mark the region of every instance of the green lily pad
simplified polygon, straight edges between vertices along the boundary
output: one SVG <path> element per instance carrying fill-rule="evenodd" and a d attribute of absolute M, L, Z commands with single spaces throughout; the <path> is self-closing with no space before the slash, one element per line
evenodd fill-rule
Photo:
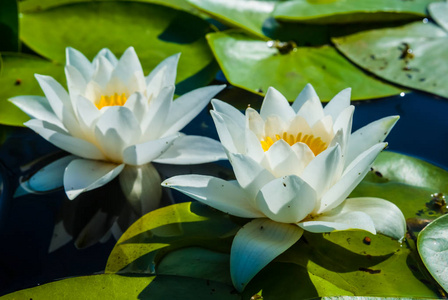
<path fill-rule="evenodd" d="M 428 92 L 448 98 L 448 87 L 446 83 L 446 68 L 442 61 L 448 61 L 448 33 L 441 28 L 431 23 L 416 22 L 402 27 L 368 31 L 333 39 L 337 48 L 352 61 L 363 69 L 389 81 L 411 88 Z"/>
<path fill-rule="evenodd" d="M 327 234 L 315 234 L 307 232 L 297 243 L 265 268 L 251 281 L 242 294 L 242 299 L 248 299 L 252 296 L 261 292 L 264 299 L 306 299 L 319 297 L 354 296 L 426 298 L 438 298 L 439 294 L 438 286 L 434 283 L 421 262 L 412 235 L 401 244 L 393 239 L 379 234 L 375 235 L 362 231 L 341 231 Z M 129 228 L 115 246 L 108 260 L 107 272 L 155 273 L 160 276 L 177 274 L 181 276 L 229 284 L 229 258 L 230 244 L 234 234 L 247 220 L 238 218 L 234 218 L 199 203 L 193 202 L 172 205 L 147 214 Z M 431 193 L 448 191 L 448 172 L 418 159 L 391 152 L 385 152 L 380 154 L 372 170 L 351 196 L 362 197 L 383 197 L 393 202 L 402 209 L 408 219 L 416 216 L 420 209 L 426 209 L 420 216 L 431 217 L 430 211 L 434 212 L 434 216 L 443 213 L 432 207 L 426 206 L 426 201 L 431 203 Z"/>
<path fill-rule="evenodd" d="M 229 251 L 232 237 L 236 232 L 238 226 L 230 220 L 229 216 L 198 203 L 183 203 L 176 205 L 162 208 L 147 214 L 134 223 L 121 237 L 110 254 L 106 267 L 106 272 L 111 273 L 153 273 L 155 269 L 155 263 L 166 253 L 177 248 L 195 246 L 210 247 L 215 250 L 224 251 Z"/>
<path fill-rule="evenodd" d="M 63 5 L 84 2 L 89 2 L 92 0 L 21 0 L 19 3 L 20 12 L 36 12 Z M 187 11 L 191 13 L 197 14 L 197 10 L 188 4 L 187 0 L 121 0 L 119 1 L 140 2 L 153 3 Z M 116 0 L 99 0 L 102 1 L 118 1 Z"/>
<path fill-rule="evenodd" d="M 448 214 L 440 217 L 423 229 L 418 236 L 418 242 L 417 244 L 420 255 L 425 265 L 431 274 L 444 289 L 446 291 L 448 291 L 448 234 L 447 236 L 448 228 Z"/>
<path fill-rule="evenodd" d="M 443 194 L 448 195 L 448 172 L 440 168 L 423 161 L 419 159 L 392 152 L 383 152 L 378 157 L 372 166 L 372 170 L 357 187 L 351 194 L 350 197 L 376 197 L 385 199 L 394 203 L 400 208 L 408 222 L 408 226 L 413 227 L 418 231 L 422 229 L 418 226 L 424 226 L 430 221 L 447 212 L 446 207 L 438 204 L 441 200 Z"/>
<path fill-rule="evenodd" d="M 0 51 L 18 51 L 19 47 L 18 30 L 18 25 L 17 0 L 2 0 L 0 3 L 0 34 L 1 40 L 0 47 Z"/>
<path fill-rule="evenodd" d="M 37 57 L 29 55 L 10 53 L 1 53 L 1 60 L 0 92 L 0 123 L 8 125 L 20 126 L 30 118 L 7 99 L 14 96 L 23 95 L 44 95 L 34 76 L 35 73 L 53 76 L 58 81 L 65 85 L 65 77 L 63 67 L 59 65 Z"/>
<path fill-rule="evenodd" d="M 209 299 L 226 300 L 239 299 L 238 295 L 232 293 L 232 287 L 221 283 L 178 276 L 145 276 L 105 274 L 72 278 L 46 284 L 36 287 L 19 291 L 0 297 L 0 299 L 59 299 L 63 300 L 78 299 L 149 299 L 153 300 L 176 299 L 194 300 Z"/>
<path fill-rule="evenodd" d="M 281 92 L 289 100 L 294 100 L 305 85 L 310 82 L 316 90 L 322 101 L 328 101 L 341 90 L 352 86 L 352 100 L 358 100 L 383 97 L 398 94 L 403 90 L 382 82 L 366 74 L 348 61 L 331 46 L 313 47 L 298 47 L 287 53 L 283 54 L 276 47 L 269 47 L 265 41 L 251 37 L 240 31 L 228 31 L 208 34 L 207 38 L 214 54 L 227 79 L 234 85 L 264 96 L 269 86 L 273 86 Z"/>
<path fill-rule="evenodd" d="M 361 1 L 355 0 L 298 0 L 294 1 L 287 1 L 277 4 L 273 14 L 275 18 L 286 21 L 304 22 L 318 24 L 341 23 L 378 22 L 400 20 L 414 20 L 422 18 L 426 15 L 426 6 L 435 0 L 413 1 L 366 0 Z"/>
<path fill-rule="evenodd" d="M 107 47 L 119 57 L 128 46 L 134 46 L 146 73 L 152 69 L 165 58 L 178 52 L 182 53 L 178 69 L 177 81 L 180 82 L 197 74 L 197 82 L 190 80 L 190 89 L 207 84 L 212 80 L 216 72 L 215 62 L 203 35 L 211 30 L 209 24 L 200 18 L 182 11 L 163 6 L 139 2 L 108 1 L 102 2 L 94 2 L 90 1 L 55 7 L 46 10 L 31 12 L 22 12 L 20 19 L 20 38 L 35 52 L 55 62 L 65 64 L 65 48 L 69 46 L 78 49 L 90 59 L 101 49 Z"/>
<path fill-rule="evenodd" d="M 230 0 L 188 0 L 189 3 L 223 23 L 235 27 L 243 29 L 253 34 L 262 38 L 266 38 L 263 32 L 263 26 L 266 20 L 271 16 L 277 1 L 252 1 Z"/>
<path fill-rule="evenodd" d="M 448 31 L 448 4 L 445 0 L 445 2 L 438 2 L 432 3 L 428 6 L 428 10 L 431 16 L 437 23 L 438 24 L 447 31 Z"/>

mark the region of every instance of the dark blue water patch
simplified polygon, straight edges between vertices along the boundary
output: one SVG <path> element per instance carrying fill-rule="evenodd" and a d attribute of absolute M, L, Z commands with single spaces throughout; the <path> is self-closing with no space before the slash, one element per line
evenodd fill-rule
<path fill-rule="evenodd" d="M 445 99 L 419 92 L 414 92 L 401 96 L 397 96 L 376 100 L 354 102 L 356 108 L 354 114 L 353 131 L 371 122 L 384 117 L 392 115 L 399 115 L 400 119 L 386 140 L 389 144 L 387 149 L 420 158 L 448 170 L 448 121 L 446 116 L 448 111 L 448 101 Z"/>

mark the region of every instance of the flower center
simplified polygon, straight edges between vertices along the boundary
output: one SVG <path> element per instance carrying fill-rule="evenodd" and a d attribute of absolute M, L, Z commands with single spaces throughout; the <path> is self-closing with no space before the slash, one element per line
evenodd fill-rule
<path fill-rule="evenodd" d="M 306 144 L 312 151 L 316 156 L 327 148 L 327 144 L 322 141 L 320 137 L 316 137 L 308 134 L 304 135 L 300 133 L 295 136 L 291 134 L 284 132 L 281 136 L 277 134 L 275 135 L 275 139 L 270 138 L 272 137 L 267 137 L 263 140 L 260 141 L 263 149 L 265 152 L 268 151 L 271 146 L 277 141 L 281 139 L 285 141 L 291 146 L 299 142 Z"/>
<path fill-rule="evenodd" d="M 126 103 L 127 99 L 125 93 L 118 95 L 116 92 L 114 95 L 110 96 L 106 96 L 102 95 L 99 101 L 96 103 L 95 104 L 98 109 L 100 109 L 106 106 L 122 106 Z"/>

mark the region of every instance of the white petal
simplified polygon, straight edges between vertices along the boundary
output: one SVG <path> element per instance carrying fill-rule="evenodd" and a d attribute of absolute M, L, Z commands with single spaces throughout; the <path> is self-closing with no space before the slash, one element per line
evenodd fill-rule
<path fill-rule="evenodd" d="M 306 102 L 310 101 L 317 104 L 321 105 L 320 100 L 317 94 L 312 85 L 308 83 L 300 93 L 292 105 L 293 110 L 297 113 Z"/>
<path fill-rule="evenodd" d="M 307 101 L 302 105 L 300 109 L 297 113 L 297 115 L 302 117 L 306 119 L 307 123 L 312 127 L 316 122 L 324 117 L 323 109 L 321 103 L 316 101 Z"/>
<path fill-rule="evenodd" d="M 100 160 L 105 158 L 104 156 L 98 148 L 90 142 L 55 131 L 56 128 L 48 128 L 48 125 L 43 122 L 39 120 L 33 119 L 24 124 L 32 129 L 41 136 L 48 141 L 58 147 L 66 151 L 78 156 L 91 159 L 96 159 Z"/>
<path fill-rule="evenodd" d="M 143 119 L 147 115 L 149 107 L 147 98 L 143 97 L 145 96 L 139 92 L 136 92 L 129 97 L 124 105 L 124 107 L 128 108 L 133 114 L 139 123 L 142 123 Z"/>
<path fill-rule="evenodd" d="M 36 74 L 35 76 L 38 81 L 48 100 L 55 114 L 62 122 L 69 132 L 74 136 L 80 137 L 82 134 L 73 109 L 72 103 L 68 94 L 66 90 L 53 78 L 49 76 L 45 76 Z"/>
<path fill-rule="evenodd" d="M 176 77 L 177 71 L 177 66 L 180 55 L 180 52 L 167 58 L 157 65 L 146 78 L 146 82 L 148 90 L 151 93 L 154 89 L 158 89 L 157 92 L 162 87 L 168 85 L 174 85 Z M 156 81 L 160 81 L 157 84 Z"/>
<path fill-rule="evenodd" d="M 253 132 L 247 128 L 246 128 L 244 137 L 245 145 L 244 151 L 240 153 L 244 153 L 259 163 L 265 158 L 265 153 L 261 145 L 261 141 L 257 137 L 254 132 Z"/>
<path fill-rule="evenodd" d="M 299 161 L 295 164 L 294 169 L 294 173 L 299 176 L 302 176 L 302 174 L 305 169 L 308 165 L 315 157 L 314 153 L 312 151 L 309 147 L 309 146 L 303 143 L 299 142 L 291 146 L 291 150 L 295 153 Z"/>
<path fill-rule="evenodd" d="M 261 188 L 266 184 L 276 178 L 273 175 L 250 157 L 240 154 L 235 154 L 229 153 L 229 160 L 232 165 L 237 180 L 241 187 L 246 190 L 249 194 L 254 199 Z"/>
<path fill-rule="evenodd" d="M 104 48 L 100 50 L 93 60 L 93 63 L 101 57 L 102 57 L 106 58 L 114 67 L 118 63 L 118 59 L 116 57 L 109 49 L 105 48 Z"/>
<path fill-rule="evenodd" d="M 366 213 L 372 220 L 377 232 L 391 237 L 400 240 L 403 238 L 406 232 L 406 221 L 404 215 L 396 205 L 384 199 L 368 197 L 361 198 L 350 198 L 346 200 L 341 204 L 342 208 L 342 212 L 355 211 L 360 211 Z"/>
<path fill-rule="evenodd" d="M 303 234 L 303 230 L 296 225 L 279 223 L 274 222 L 268 219 L 255 219 L 243 226 L 237 233 L 232 243 L 230 263 L 232 281 L 236 289 L 241 292 L 252 278 L 262 269 L 268 264 L 298 241 Z"/>
<path fill-rule="evenodd" d="M 94 61 L 94 72 L 93 72 L 91 80 L 92 80 L 99 84 L 102 88 L 106 88 L 107 85 L 111 79 L 113 71 L 114 71 L 114 65 L 106 58 L 102 56 L 95 60 Z"/>
<path fill-rule="evenodd" d="M 354 106 L 349 106 L 340 113 L 338 118 L 336 119 L 334 123 L 333 130 L 335 132 L 339 132 L 337 131 L 342 130 L 342 137 L 341 150 L 343 150 L 343 154 L 345 154 L 346 144 L 347 146 L 348 142 L 351 133 L 352 127 L 352 123 L 354 110 Z"/>
<path fill-rule="evenodd" d="M 324 195 L 321 200 L 321 206 L 318 213 L 321 213 L 333 209 L 343 202 L 346 198 L 365 176 L 369 170 L 371 165 L 378 155 L 384 148 L 388 144 L 380 143 L 373 146 L 360 155 L 347 167 L 338 182 L 335 183 Z"/>
<path fill-rule="evenodd" d="M 277 222 L 286 223 L 296 223 L 305 218 L 308 214 L 312 212 L 315 207 L 316 201 L 316 193 L 313 188 L 304 181 L 298 176 L 293 175 L 291 176 L 285 176 L 271 181 L 261 188 L 260 192 L 257 194 L 256 201 L 258 208 L 269 218 Z"/>
<path fill-rule="evenodd" d="M 139 124 L 130 110 L 124 107 L 118 106 L 114 106 L 107 109 L 98 120 L 95 127 L 95 136 L 97 140 L 102 148 L 104 154 L 111 160 L 120 164 L 123 160 L 123 150 L 130 145 L 136 144 L 139 140 L 141 135 L 140 126 Z"/>
<path fill-rule="evenodd" d="M 218 86 L 210 86 L 196 89 L 179 97 L 172 103 L 170 111 L 165 122 L 166 130 L 162 131 L 163 135 L 169 135 L 178 132 L 183 128 L 206 107 L 212 97 L 225 88 L 225 85 L 220 85 Z"/>
<path fill-rule="evenodd" d="M 218 113 L 227 115 L 231 118 L 242 128 L 244 128 L 246 120 L 244 115 L 237 109 L 231 105 L 227 103 L 217 99 L 212 99 L 211 102 L 212 105 L 214 110 Z"/>
<path fill-rule="evenodd" d="M 61 122 L 54 113 L 48 101 L 45 97 L 35 96 L 20 96 L 9 99 L 10 101 L 31 117 L 54 124 L 59 127 L 64 127 Z"/>
<path fill-rule="evenodd" d="M 164 126 L 165 122 L 168 117 L 172 103 L 174 92 L 175 86 L 165 86 L 160 92 L 156 98 L 151 99 L 149 105 L 148 109 L 148 113 L 142 118 L 141 126 L 143 133 L 141 142 L 156 139 L 160 137 L 164 131 Z"/>
<path fill-rule="evenodd" d="M 135 165 L 142 165 L 152 161 L 162 155 L 172 144 L 175 139 L 179 137 L 179 133 L 174 135 L 155 140 L 153 140 L 140 144 L 130 146 L 123 151 L 123 160 L 126 164 Z"/>
<path fill-rule="evenodd" d="M 304 180 L 315 190 L 317 194 L 317 198 L 320 199 L 325 192 L 332 186 L 339 177 L 342 168 L 338 167 L 341 162 L 341 151 L 339 145 L 327 149 L 315 157 L 308 165 L 300 176 Z"/>
<path fill-rule="evenodd" d="M 66 55 L 67 65 L 70 65 L 76 68 L 82 75 L 86 81 L 86 82 L 90 80 L 91 77 L 93 72 L 93 68 L 92 65 L 88 59 L 79 51 L 70 47 L 66 47 Z"/>
<path fill-rule="evenodd" d="M 240 217 L 247 218 L 251 218 L 264 217 L 264 215 L 252 206 L 252 200 L 248 198 L 248 194 L 239 186 L 237 182 L 231 182 L 210 176 L 196 175 L 182 175 L 169 178 L 162 183 L 162 186 L 173 188 L 197 200 L 223 212 Z"/>
<path fill-rule="evenodd" d="M 113 72 L 111 77 L 115 77 L 119 78 L 126 84 L 131 84 L 130 79 L 134 78 L 134 74 L 137 74 L 143 78 L 144 77 L 142 68 L 140 62 L 136 53 L 133 47 L 128 47 L 125 51 L 119 60 Z"/>
<path fill-rule="evenodd" d="M 357 156 L 377 143 L 383 142 L 398 120 L 400 116 L 389 116 L 373 122 L 359 129 L 351 135 L 349 140 L 348 147 L 346 155 L 346 165 L 352 162 Z"/>
<path fill-rule="evenodd" d="M 76 102 L 76 107 L 80 126 L 83 128 L 84 133 L 91 135 L 93 132 L 93 128 L 98 118 L 102 115 L 98 109 L 91 101 L 80 95 L 79 95 Z"/>
<path fill-rule="evenodd" d="M 341 213 L 329 215 L 324 214 L 317 217 L 310 221 L 303 222 L 298 224 L 300 227 L 307 231 L 315 233 L 320 233 L 331 232 L 335 230 L 343 230 L 358 229 L 367 231 L 373 234 L 376 234 L 375 226 L 372 220 L 369 215 L 363 212 L 357 211 L 349 211 Z"/>
<path fill-rule="evenodd" d="M 199 136 L 179 136 L 165 152 L 153 161 L 158 163 L 175 164 L 181 165 L 186 164 L 198 164 L 216 161 L 226 159 L 227 157 L 224 151 L 222 144 L 215 140 L 210 138 Z"/>
<path fill-rule="evenodd" d="M 299 172 L 303 170 L 301 163 L 298 158 L 296 154 L 288 143 L 281 139 L 275 142 L 265 153 L 267 159 L 269 163 L 270 168 L 275 177 L 279 177 L 293 174 L 300 175 Z M 300 168 L 296 168 L 297 165 Z"/>
<path fill-rule="evenodd" d="M 41 169 L 32 176 L 27 182 L 28 188 L 34 191 L 43 192 L 53 190 L 63 186 L 63 176 L 66 168 L 71 161 L 78 158 L 77 156 L 69 155 L 57 160 L 49 164 Z"/>
<path fill-rule="evenodd" d="M 295 114 L 289 103 L 285 97 L 278 91 L 274 87 L 269 87 L 261 107 L 260 114 L 265 121 L 269 116 L 276 115 L 285 121 L 288 121 L 293 118 Z"/>
<path fill-rule="evenodd" d="M 102 186 L 114 179 L 124 169 L 124 164 L 113 164 L 94 160 L 76 159 L 69 164 L 65 170 L 64 179 L 64 185 L 66 193 L 69 199 L 72 200 L 82 193 Z"/>
<path fill-rule="evenodd" d="M 261 139 L 265 137 L 264 126 L 265 128 L 265 123 L 264 121 L 257 111 L 251 108 L 247 108 L 246 111 L 246 127 L 254 133 L 258 139 Z M 240 127 L 244 128 L 244 124 Z"/>
<path fill-rule="evenodd" d="M 265 122 L 265 129 L 264 127 L 265 136 L 268 136 L 274 139 L 277 134 L 280 135 L 287 130 L 287 126 L 285 122 L 280 117 L 275 115 L 272 115 L 266 119 Z"/>
<path fill-rule="evenodd" d="M 244 135 L 244 127 L 240 127 L 238 123 L 230 117 L 224 114 L 218 113 L 212 110 L 210 112 L 214 121 L 216 129 L 218 133 L 221 142 L 226 149 L 231 152 L 236 153 L 244 153 L 245 146 Z"/>
<path fill-rule="evenodd" d="M 126 165 L 125 167 L 119 176 L 119 180 L 121 188 L 125 196 L 135 211 L 137 215 L 141 216 L 159 207 L 162 193 L 161 180 L 160 176 L 157 171 L 151 163 L 140 166 L 134 166 Z"/>
<path fill-rule="evenodd" d="M 65 71 L 67 82 L 68 89 L 70 98 L 72 102 L 72 106 L 75 107 L 75 102 L 79 94 L 81 94 L 81 95 L 85 93 L 87 87 L 87 83 L 80 71 L 73 66 L 69 65 L 65 65 Z"/>
<path fill-rule="evenodd" d="M 341 112 L 345 109 L 350 105 L 351 89 L 352 88 L 347 88 L 338 93 L 325 107 L 324 110 L 324 114 L 332 117 L 332 120 L 336 120 Z"/>
<path fill-rule="evenodd" d="M 303 133 L 303 135 L 308 134 L 312 134 L 312 132 L 311 128 L 305 118 L 302 118 L 304 117 L 296 115 L 291 121 L 288 126 L 287 131 L 289 133 L 294 134 Z"/>

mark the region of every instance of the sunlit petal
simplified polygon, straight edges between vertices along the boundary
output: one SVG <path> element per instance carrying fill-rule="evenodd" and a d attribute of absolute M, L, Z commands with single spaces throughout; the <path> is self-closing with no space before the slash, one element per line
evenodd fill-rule
<path fill-rule="evenodd" d="M 257 273 L 278 256 L 289 248 L 299 240 L 303 233 L 302 229 L 295 225 L 274 222 L 268 219 L 255 219 L 245 225 L 239 230 L 234 239 L 232 244 L 230 261 L 231 275 L 234 286 L 238 291 L 242 291 L 248 283 Z"/>
<path fill-rule="evenodd" d="M 255 209 L 249 196 L 239 185 L 238 183 L 226 181 L 216 177 L 197 175 L 182 175 L 169 178 L 162 183 L 162 186 L 173 188 L 195 199 L 223 212 L 240 217 L 247 218 L 252 218 L 265 217 L 262 213 Z"/>
<path fill-rule="evenodd" d="M 152 161 L 156 159 L 162 155 L 172 144 L 176 138 L 177 138 L 181 135 L 175 134 L 170 136 L 155 140 L 153 140 L 143 143 L 130 146 L 124 149 L 123 154 L 123 162 L 127 164 L 134 165 L 142 165 Z"/>
<path fill-rule="evenodd" d="M 124 169 L 124 164 L 113 164 L 96 160 L 76 159 L 69 163 L 64 174 L 64 187 L 67 195 L 70 200 L 74 199 L 81 193 L 103 186 L 115 178 Z"/>
<path fill-rule="evenodd" d="M 329 215 L 324 214 L 316 217 L 311 221 L 307 221 L 297 224 L 306 231 L 317 233 L 326 233 L 331 232 L 335 230 L 348 230 L 353 229 L 364 230 L 376 235 L 375 225 L 369 215 L 364 212 L 358 211 L 348 211 L 346 212 L 342 212 Z"/>
<path fill-rule="evenodd" d="M 260 112 L 260 116 L 265 120 L 272 115 L 277 115 L 285 121 L 292 119 L 295 115 L 295 114 L 289 103 L 285 97 L 278 91 L 274 87 L 269 87 L 262 105 Z"/>

